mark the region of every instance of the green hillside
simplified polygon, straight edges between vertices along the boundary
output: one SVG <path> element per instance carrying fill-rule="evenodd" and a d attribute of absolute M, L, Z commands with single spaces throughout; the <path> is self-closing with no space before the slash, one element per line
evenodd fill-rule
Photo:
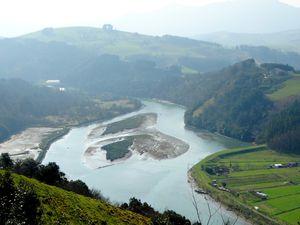
<path fill-rule="evenodd" d="M 38 211 L 40 215 L 38 224 L 81 224 L 88 225 L 86 224 L 103 225 L 130 224 L 134 225 L 151 224 L 151 220 L 147 218 L 135 213 L 111 205 L 100 200 L 90 198 L 70 192 L 54 186 L 47 185 L 36 180 L 24 177 L 24 176 L 13 174 L 13 180 L 16 187 L 20 188 L 25 184 L 33 189 L 37 196 L 40 202 L 40 205 Z M 3 175 L 4 171 L 0 171 L 0 175 Z M 1 178 L 0 183 L 1 185 Z"/>
<path fill-rule="evenodd" d="M 137 59 L 150 60 L 154 61 L 161 66 L 183 63 L 187 56 L 195 60 L 208 60 L 205 58 L 215 58 L 215 63 L 218 62 L 221 67 L 231 63 L 235 60 L 231 56 L 231 51 L 223 48 L 219 45 L 207 42 L 193 40 L 191 39 L 165 35 L 161 37 L 144 35 L 136 33 L 132 33 L 115 30 L 107 31 L 100 28 L 86 27 L 68 27 L 55 29 L 49 28 L 23 36 L 25 38 L 30 38 L 45 42 L 57 41 L 66 43 L 97 54 L 108 54 L 117 55 L 124 59 L 135 60 Z M 220 51 L 221 53 L 227 55 L 227 59 L 226 59 L 219 55 Z"/>
<path fill-rule="evenodd" d="M 168 35 L 160 36 L 152 36 L 126 32 L 115 30 L 104 30 L 100 28 L 90 27 L 67 27 L 65 28 L 46 28 L 42 30 L 22 36 L 19 38 L 33 39 L 48 43 L 53 41 L 66 43 L 96 54 L 110 54 L 117 55 L 126 60 L 149 60 L 155 62 L 158 66 L 163 67 L 173 65 L 178 65 L 183 67 L 185 71 L 196 71 L 200 72 L 213 71 L 217 70 L 236 62 L 250 58 L 254 58 L 261 62 L 269 62 L 286 63 L 298 67 L 300 60 L 300 56 L 297 54 L 284 53 L 263 47 L 250 47 L 234 49 L 232 48 L 225 48 L 218 44 L 181 37 Z"/>
<path fill-rule="evenodd" d="M 298 75 L 294 75 L 292 78 L 286 81 L 275 91 L 268 96 L 272 99 L 272 100 L 277 101 L 283 100 L 289 98 L 295 97 L 299 97 L 300 95 L 300 76 Z"/>
<path fill-rule="evenodd" d="M 157 37 L 135 33 L 132 33 L 115 30 L 107 31 L 100 28 L 86 27 L 69 27 L 65 28 L 59 28 L 55 29 L 49 28 L 23 36 L 26 38 L 32 38 L 47 42 L 52 41 L 60 41 L 99 53 L 104 53 L 124 56 L 141 55 L 150 55 L 157 56 L 164 55 L 175 56 L 187 54 L 191 56 L 195 56 L 200 58 L 205 57 L 199 52 L 199 48 L 213 48 L 218 49 L 222 47 L 219 45 L 207 42 L 198 41 L 186 38 L 180 38 L 169 36 Z"/>

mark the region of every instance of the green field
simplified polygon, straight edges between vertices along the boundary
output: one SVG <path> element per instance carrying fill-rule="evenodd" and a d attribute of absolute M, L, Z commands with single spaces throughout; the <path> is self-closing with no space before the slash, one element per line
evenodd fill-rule
<path fill-rule="evenodd" d="M 48 225 L 57 224 L 66 224 L 101 225 L 105 224 L 110 225 L 122 224 L 125 225 L 131 224 L 133 225 L 152 224 L 150 219 L 144 217 L 135 213 L 125 210 L 119 208 L 109 204 L 101 200 L 97 200 L 70 192 L 57 187 L 48 185 L 40 182 L 34 179 L 30 179 L 20 175 L 13 174 L 13 179 L 16 186 L 19 187 L 26 184 L 33 188 L 41 204 L 39 208 L 40 215 L 39 224 L 44 224 Z M 0 174 L 3 174 L 3 170 L 0 170 Z"/>
<path fill-rule="evenodd" d="M 283 154 L 277 152 L 269 149 L 263 145 L 262 146 L 252 147 L 241 149 L 226 150 L 212 155 L 208 157 L 196 165 L 192 170 L 192 175 L 201 186 L 209 191 L 216 198 L 224 203 L 233 207 L 241 206 L 243 213 L 247 212 L 247 217 L 252 219 L 261 214 L 266 215 L 279 221 L 278 224 L 296 224 L 300 219 L 300 167 L 280 168 L 271 168 L 270 166 L 276 164 L 286 164 L 296 162 L 300 162 L 300 156 Z M 218 186 L 225 186 L 230 192 L 221 191 L 211 185 L 212 180 L 216 180 Z M 263 200 L 254 194 L 258 191 L 267 194 L 267 199 Z M 265 221 L 257 224 L 273 224 L 275 223 Z M 249 213 L 247 209 L 252 209 L 253 213 Z M 254 207 L 258 207 L 258 211 L 254 210 Z"/>
<path fill-rule="evenodd" d="M 145 35 L 120 31 L 116 30 L 108 31 L 95 27 L 68 27 L 64 28 L 60 28 L 44 30 L 25 35 L 23 38 L 31 38 L 46 42 L 56 41 L 68 43 L 68 44 L 91 51 L 104 54 L 114 54 L 126 58 L 137 55 L 140 56 L 150 56 L 159 57 L 165 60 L 166 58 L 170 62 L 175 63 L 179 57 L 189 55 L 187 56 L 198 58 L 205 58 L 207 55 L 202 55 L 205 51 L 209 51 L 209 52 L 221 50 L 227 53 L 225 50 L 216 44 L 184 38 L 171 38 L 171 36 L 164 36 L 162 37 Z"/>
<path fill-rule="evenodd" d="M 300 82 L 299 75 L 294 75 L 294 78 L 288 80 L 283 83 L 282 87 L 271 94 L 268 96 L 273 100 L 280 100 L 288 97 L 295 96 L 299 96 L 300 94 Z"/>

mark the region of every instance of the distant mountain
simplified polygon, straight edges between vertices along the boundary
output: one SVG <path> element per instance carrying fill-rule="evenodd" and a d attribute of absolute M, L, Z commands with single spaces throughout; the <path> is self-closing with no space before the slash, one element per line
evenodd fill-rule
<path fill-rule="evenodd" d="M 300 52 L 300 29 L 298 30 L 294 30 L 272 33 L 240 33 L 222 32 L 218 32 L 199 35 L 192 37 L 199 40 L 203 40 L 220 44 L 227 46 L 250 45 L 257 46 L 266 46 L 279 49 L 290 51 L 295 51 Z"/>
<path fill-rule="evenodd" d="M 300 8 L 293 7 L 289 5 L 279 2 L 279 0 L 235 0 L 211 4 L 200 7 L 195 6 L 191 7 L 177 5 L 146 13 L 126 16 L 114 22 L 114 25 L 120 29 L 133 32 L 136 31 L 147 34 L 170 34 L 184 36 L 193 36 L 198 34 L 224 31 L 244 33 L 255 33 L 278 32 L 284 30 L 289 30 L 300 29 L 300 23 L 295 22 L 300 20 Z"/>

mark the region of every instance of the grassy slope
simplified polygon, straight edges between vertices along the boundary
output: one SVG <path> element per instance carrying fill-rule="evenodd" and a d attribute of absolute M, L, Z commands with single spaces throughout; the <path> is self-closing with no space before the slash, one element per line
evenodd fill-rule
<path fill-rule="evenodd" d="M 295 96 L 300 96 L 300 77 L 297 73 L 297 75 L 295 75 L 290 79 L 284 82 L 280 88 L 271 94 L 269 95 L 270 99 L 275 100 L 273 101 L 283 100 L 283 99 Z"/>
<path fill-rule="evenodd" d="M 149 219 L 129 211 L 123 210 L 99 200 L 97 200 L 86 197 L 52 186 L 41 183 L 36 180 L 27 178 L 26 177 L 13 174 L 14 180 L 17 186 L 19 182 L 24 181 L 32 185 L 34 189 L 37 193 L 41 203 L 40 209 L 42 213 L 41 218 L 41 224 L 85 224 L 83 225 L 92 224 L 102 224 L 102 221 L 106 221 L 107 223 L 112 225 L 119 224 L 151 224 Z"/>
<path fill-rule="evenodd" d="M 176 57 L 182 55 L 187 55 L 202 58 L 204 57 L 198 49 L 201 48 L 215 49 L 222 48 L 215 44 L 182 38 L 182 42 L 175 43 L 167 39 L 169 38 L 163 37 L 151 36 L 114 30 L 112 31 L 105 31 L 99 28 L 87 27 L 68 27 L 66 28 L 59 28 L 52 30 L 52 32 L 48 34 L 42 31 L 35 32 L 24 36 L 26 38 L 34 38 L 43 41 L 61 41 L 89 50 L 91 50 L 102 53 L 114 54 L 126 57 L 126 56 L 137 55 L 149 55 L 156 56 L 167 55 L 170 57 Z"/>
<path fill-rule="evenodd" d="M 268 149 L 264 146 L 241 149 L 227 150 L 211 155 L 196 165 L 192 170 L 192 176 L 196 179 L 197 183 L 205 189 L 209 190 L 216 199 L 234 208 L 240 208 L 247 217 L 254 219 L 258 219 L 258 224 L 273 224 L 273 222 L 262 221 L 259 212 L 268 215 L 279 220 L 287 222 L 290 224 L 295 224 L 299 221 L 300 197 L 300 178 L 299 167 L 293 168 L 273 169 L 269 169 L 270 165 L 276 163 L 284 163 L 300 161 L 300 156 L 281 154 Z M 208 174 L 202 170 L 202 167 L 209 166 L 217 166 L 227 166 L 233 168 L 228 175 L 214 176 Z M 214 179 L 219 183 L 226 182 L 228 187 L 234 194 L 232 194 L 220 191 L 208 184 Z M 268 200 L 260 200 L 248 191 L 258 190 L 268 194 Z M 248 212 L 255 206 L 259 206 L 259 211 Z"/>

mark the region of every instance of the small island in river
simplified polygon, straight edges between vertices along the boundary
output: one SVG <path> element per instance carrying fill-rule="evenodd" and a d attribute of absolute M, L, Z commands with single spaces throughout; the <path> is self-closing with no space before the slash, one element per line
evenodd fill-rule
<path fill-rule="evenodd" d="M 84 154 L 84 161 L 86 165 L 92 168 L 99 168 L 109 166 L 124 160 L 130 157 L 134 154 L 141 156 L 143 158 L 152 158 L 158 160 L 174 158 L 186 152 L 189 148 L 188 144 L 174 137 L 165 134 L 157 130 L 155 127 L 157 120 L 157 114 L 153 113 L 146 113 L 142 114 L 136 115 L 120 121 L 106 124 L 102 124 L 94 128 L 88 135 L 88 146 Z"/>

